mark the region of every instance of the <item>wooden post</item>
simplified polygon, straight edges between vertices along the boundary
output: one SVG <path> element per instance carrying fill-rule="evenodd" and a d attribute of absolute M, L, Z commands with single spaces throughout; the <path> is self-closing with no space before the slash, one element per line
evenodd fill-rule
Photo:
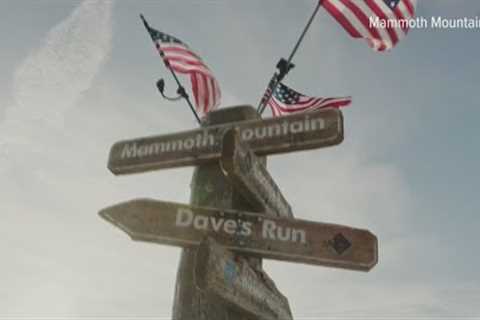
<path fill-rule="evenodd" d="M 290 206 L 266 169 L 266 155 L 319 148 L 340 144 L 343 139 L 343 117 L 339 110 L 333 109 L 263 120 L 251 106 L 238 106 L 211 112 L 202 124 L 203 128 L 168 135 L 147 137 L 117 142 L 111 148 L 108 167 L 115 174 L 128 174 L 188 165 L 196 165 L 192 180 L 190 205 L 147 199 L 135 199 L 105 208 L 99 212 L 100 216 L 125 232 L 134 240 L 179 246 L 183 248 L 177 275 L 173 311 L 173 320 L 261 320 L 292 319 L 288 302 L 262 268 L 262 258 L 366 271 L 374 267 L 378 260 L 378 244 L 376 236 L 368 231 L 345 226 L 294 219 Z M 280 230 L 289 230 L 292 241 L 286 242 Z"/>
<path fill-rule="evenodd" d="M 177 276 L 173 312 L 173 320 L 191 320 L 195 319 L 202 320 L 248 320 L 248 316 L 223 303 L 197 288 L 194 274 L 196 253 L 198 249 L 183 249 Z M 193 205 L 229 209 L 254 211 L 251 205 L 242 198 L 222 172 L 219 162 L 196 167 L 192 178 L 190 203 Z M 222 109 L 209 113 L 203 126 L 260 118 L 254 107 L 248 106 L 238 106 Z M 247 258 L 251 267 L 261 272 L 261 260 L 256 258 Z M 265 157 L 259 157 L 262 162 L 266 165 Z"/>

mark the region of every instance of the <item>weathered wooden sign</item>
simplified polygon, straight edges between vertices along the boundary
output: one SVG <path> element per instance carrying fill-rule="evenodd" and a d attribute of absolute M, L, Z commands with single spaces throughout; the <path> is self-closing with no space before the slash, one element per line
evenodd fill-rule
<path fill-rule="evenodd" d="M 136 173 L 165 168 L 193 165 L 197 165 L 211 161 L 219 160 L 221 153 L 222 136 L 227 129 L 234 127 L 238 128 L 241 140 L 247 143 L 254 152 L 259 155 L 266 155 L 325 147 L 340 144 L 343 140 L 343 117 L 341 111 L 336 108 L 267 119 L 258 119 L 205 127 L 199 129 L 172 134 L 142 138 L 118 142 L 112 146 L 110 153 L 108 167 L 113 174 L 121 174 Z"/>
<path fill-rule="evenodd" d="M 216 239 L 221 245 L 237 252 L 262 258 L 366 271 L 370 270 L 377 262 L 378 253 L 376 237 L 369 231 L 331 224 L 263 216 L 256 214 L 233 210 L 223 210 L 211 208 L 204 208 L 147 199 L 139 199 L 116 205 L 100 211 L 101 216 L 129 234 L 133 240 L 154 242 L 185 247 L 198 246 L 205 236 L 214 234 Z"/>
<path fill-rule="evenodd" d="M 221 162 L 221 167 L 227 177 L 234 183 L 235 187 L 239 189 L 242 195 L 257 209 L 270 215 L 288 218 L 293 218 L 291 207 L 282 194 L 279 188 L 276 184 L 264 165 L 260 161 L 247 144 L 241 141 L 238 129 L 232 128 L 225 133 L 223 138 Z"/>
<path fill-rule="evenodd" d="M 292 319 L 291 313 L 287 298 L 281 294 L 273 283 L 264 272 L 252 268 L 244 258 L 235 255 L 230 251 L 221 246 L 211 238 L 209 238 L 202 242 L 197 252 L 195 264 L 195 277 L 197 286 L 220 299 L 248 314 L 254 319 L 267 320 Z"/>

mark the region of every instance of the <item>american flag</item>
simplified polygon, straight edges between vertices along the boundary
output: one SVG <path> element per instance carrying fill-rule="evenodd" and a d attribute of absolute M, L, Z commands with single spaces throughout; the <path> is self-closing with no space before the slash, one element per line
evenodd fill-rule
<path fill-rule="evenodd" d="M 408 32 L 408 20 L 415 17 L 416 0 L 323 0 L 323 5 L 328 12 L 339 22 L 352 37 L 366 39 L 371 47 L 377 51 L 385 51 L 394 47 Z"/>
<path fill-rule="evenodd" d="M 196 54 L 184 43 L 178 39 L 172 36 L 149 27 L 147 27 L 152 39 L 155 43 L 157 49 L 167 65 L 171 67 L 176 72 L 190 76 L 191 88 L 194 98 L 194 103 L 197 110 L 200 114 L 204 115 L 210 111 L 216 109 L 220 103 L 221 93 L 219 85 L 211 71 L 205 64 L 200 57 Z"/>
<path fill-rule="evenodd" d="M 330 108 L 338 108 L 350 105 L 352 100 L 351 97 L 339 97 L 331 98 L 309 97 L 297 92 L 280 82 L 275 89 L 274 93 L 268 102 L 274 117 L 299 112 L 306 112 L 319 109 Z M 269 95 L 271 91 L 271 87 L 268 87 L 266 95 Z"/>

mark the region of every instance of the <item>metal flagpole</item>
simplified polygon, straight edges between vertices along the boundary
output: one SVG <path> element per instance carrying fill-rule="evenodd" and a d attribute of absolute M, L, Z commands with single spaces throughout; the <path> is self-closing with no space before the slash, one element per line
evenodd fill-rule
<path fill-rule="evenodd" d="M 261 115 L 265 109 L 268 102 L 272 96 L 277 86 L 294 66 L 291 62 L 303 39 L 306 33 L 310 27 L 323 2 L 323 0 L 319 0 L 317 5 L 308 22 L 301 34 L 290 55 L 287 60 L 281 58 L 277 64 L 278 72 L 274 73 L 267 87 L 266 92 L 268 91 L 268 88 L 272 87 L 270 92 L 268 92 L 266 96 L 264 95 L 258 105 L 257 110 Z"/>
<path fill-rule="evenodd" d="M 165 58 L 164 52 L 161 49 L 160 45 L 153 37 L 151 32 L 150 31 L 151 29 L 149 25 L 143 15 L 144 14 L 140 14 L 140 17 L 143 22 L 143 23 L 151 38 L 154 43 L 159 51 L 159 53 L 165 65 L 170 71 L 178 86 L 177 93 L 186 100 L 186 101 L 194 115 L 199 124 L 201 124 L 201 121 L 191 102 L 189 97 L 185 89 L 180 82 L 176 74 L 172 68 L 171 68 L 170 64 Z"/>

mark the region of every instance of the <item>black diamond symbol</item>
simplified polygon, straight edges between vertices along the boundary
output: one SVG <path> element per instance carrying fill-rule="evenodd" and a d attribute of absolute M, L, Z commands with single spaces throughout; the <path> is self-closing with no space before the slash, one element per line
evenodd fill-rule
<path fill-rule="evenodd" d="M 351 244 L 349 240 L 344 237 L 341 233 L 338 233 L 338 234 L 334 236 L 333 240 L 331 240 L 331 245 L 336 252 L 340 255 L 342 254 L 351 247 Z"/>

